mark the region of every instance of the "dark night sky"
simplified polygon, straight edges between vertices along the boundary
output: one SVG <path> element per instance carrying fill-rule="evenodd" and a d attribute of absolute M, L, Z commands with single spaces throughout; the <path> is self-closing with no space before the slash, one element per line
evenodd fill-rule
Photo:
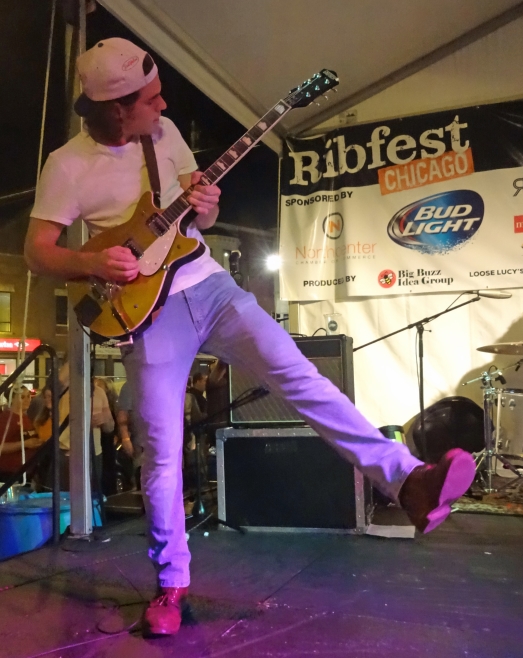
<path fill-rule="evenodd" d="M 0 108 L 0 196 L 31 188 L 35 185 L 51 7 L 51 0 L 0 0 L 2 20 L 0 24 L 0 65 L 2 73 L 0 84 L 2 101 Z M 200 168 L 207 167 L 247 130 L 157 56 L 152 53 L 158 65 L 163 86 L 163 94 L 168 106 L 165 114 L 175 122 L 185 139 L 189 141 L 192 128 L 196 128 L 200 136 L 197 146 L 202 151 L 196 155 Z M 263 144 L 256 148 L 221 181 L 222 195 L 220 221 L 262 228 L 275 227 L 277 219 L 277 188 L 278 160 L 276 154 Z M 60 146 L 65 139 L 64 54 L 64 24 L 60 11 L 56 22 L 44 154 Z M 146 50 L 150 49 L 98 4 L 96 12 L 88 15 L 87 32 L 88 47 L 105 37 L 118 36 L 131 39 Z M 19 216 L 27 215 L 27 204 L 5 204 L 0 201 L 0 227 L 11 228 L 18 234 L 25 223 Z M 2 243 L 7 243 L 4 229 Z M 16 227 L 12 225 L 16 216 Z"/>

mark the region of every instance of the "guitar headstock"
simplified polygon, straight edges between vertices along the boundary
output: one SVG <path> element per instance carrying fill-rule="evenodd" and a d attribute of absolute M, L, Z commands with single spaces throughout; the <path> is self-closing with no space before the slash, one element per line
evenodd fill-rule
<path fill-rule="evenodd" d="M 304 81 L 301 85 L 291 90 L 288 96 L 283 100 L 292 107 L 306 107 L 321 95 L 325 94 L 339 84 L 339 80 L 335 72 L 324 68 L 309 79 Z"/>

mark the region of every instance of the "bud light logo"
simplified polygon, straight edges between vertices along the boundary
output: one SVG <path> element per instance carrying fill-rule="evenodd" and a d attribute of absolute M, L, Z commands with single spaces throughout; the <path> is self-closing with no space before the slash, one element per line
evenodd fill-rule
<path fill-rule="evenodd" d="M 473 190 L 455 190 L 434 195 L 415 202 L 405 207 L 395 214 L 389 223 L 387 229 L 389 237 L 399 245 L 426 254 L 443 254 L 462 247 L 478 230 L 483 220 L 484 214 L 484 203 L 482 197 Z"/>

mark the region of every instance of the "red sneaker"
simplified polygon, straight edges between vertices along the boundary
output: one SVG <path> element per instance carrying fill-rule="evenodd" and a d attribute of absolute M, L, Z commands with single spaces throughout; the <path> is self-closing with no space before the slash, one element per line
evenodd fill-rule
<path fill-rule="evenodd" d="M 172 635 L 177 633 L 180 627 L 181 623 L 182 604 L 188 592 L 188 587 L 163 587 L 159 595 L 150 602 L 144 614 L 142 624 L 142 632 L 144 636 L 165 635 Z"/>
<path fill-rule="evenodd" d="M 446 519 L 451 512 L 451 505 L 468 490 L 475 476 L 475 462 L 470 454 L 460 449 L 453 449 L 446 453 L 436 465 L 425 464 L 417 467 L 409 474 L 400 491 L 399 500 L 414 526 L 421 532 L 425 534 L 431 531 Z"/>

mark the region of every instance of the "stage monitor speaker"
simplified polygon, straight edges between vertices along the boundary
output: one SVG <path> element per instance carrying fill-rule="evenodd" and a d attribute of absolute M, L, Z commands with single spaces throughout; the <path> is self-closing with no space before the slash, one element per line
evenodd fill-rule
<path fill-rule="evenodd" d="M 371 486 L 367 479 L 310 428 L 241 429 L 229 428 L 217 430 L 217 444 L 218 518 L 232 525 L 247 527 L 253 530 L 295 530 L 320 529 L 328 531 L 364 532 L 372 506 Z"/>
<path fill-rule="evenodd" d="M 331 336 L 303 337 L 293 337 L 299 350 L 317 367 L 320 374 L 327 378 L 354 402 L 353 347 L 353 339 L 344 335 L 333 335 Z M 230 420 L 231 425 L 235 427 L 257 427 L 271 425 L 283 427 L 303 426 L 305 423 L 290 404 L 274 392 L 266 396 L 231 411 Z M 229 376 L 230 401 L 232 401 L 249 389 L 261 386 L 267 387 L 266 382 L 260 381 L 251 372 L 231 366 Z"/>

